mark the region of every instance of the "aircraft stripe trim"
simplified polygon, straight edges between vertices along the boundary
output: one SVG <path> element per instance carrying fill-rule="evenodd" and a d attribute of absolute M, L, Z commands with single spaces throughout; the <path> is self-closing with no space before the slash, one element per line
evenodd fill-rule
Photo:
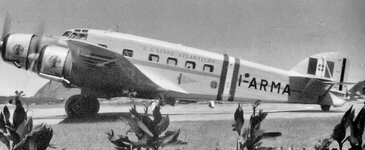
<path fill-rule="evenodd" d="M 341 73 L 340 82 L 343 82 L 345 73 L 346 65 L 346 58 L 343 58 L 342 68 Z M 343 86 L 340 84 L 339 86 L 339 90 L 342 91 Z"/>
<path fill-rule="evenodd" d="M 229 96 L 228 101 L 233 101 L 234 99 L 236 89 L 237 85 L 238 76 L 240 64 L 240 59 L 236 58 L 235 59 L 235 63 L 233 73 L 231 84 Z"/>
<path fill-rule="evenodd" d="M 148 62 L 135 59 L 127 59 L 131 62 L 136 65 L 140 65 L 152 67 L 163 69 L 165 69 L 175 71 L 188 73 L 200 75 L 210 77 L 219 78 L 220 76 L 216 74 L 204 72 L 196 71 L 197 70 L 188 69 L 172 66 L 164 65 L 156 63 Z"/>
<path fill-rule="evenodd" d="M 222 68 L 219 84 L 219 86 L 217 96 L 217 100 L 222 100 L 222 96 L 224 89 L 227 73 L 228 68 L 229 58 L 227 54 L 224 54 L 224 58 Z"/>

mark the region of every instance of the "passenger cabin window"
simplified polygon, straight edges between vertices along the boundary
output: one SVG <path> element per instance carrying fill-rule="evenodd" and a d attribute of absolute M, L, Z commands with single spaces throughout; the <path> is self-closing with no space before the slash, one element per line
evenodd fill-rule
<path fill-rule="evenodd" d="M 149 61 L 153 61 L 158 62 L 159 60 L 159 56 L 154 54 L 150 54 L 149 57 Z"/>
<path fill-rule="evenodd" d="M 190 61 L 186 61 L 185 66 L 185 68 L 191 69 L 195 69 L 196 64 L 194 63 L 196 62 Z"/>
<path fill-rule="evenodd" d="M 133 50 L 125 49 L 123 51 L 123 55 L 127 57 L 133 57 Z"/>
<path fill-rule="evenodd" d="M 70 31 L 66 31 L 62 36 L 68 37 L 72 32 Z"/>
<path fill-rule="evenodd" d="M 177 66 L 177 59 L 175 58 L 169 57 L 167 60 L 167 64 L 171 66 Z"/>
<path fill-rule="evenodd" d="M 203 71 L 206 72 L 213 72 L 214 70 L 214 69 L 213 65 L 205 64 L 203 67 Z"/>

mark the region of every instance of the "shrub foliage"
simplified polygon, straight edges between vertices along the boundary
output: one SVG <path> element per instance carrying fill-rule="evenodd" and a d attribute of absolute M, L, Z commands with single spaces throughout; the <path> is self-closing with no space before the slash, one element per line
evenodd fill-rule
<path fill-rule="evenodd" d="M 26 112 L 25 112 L 19 97 L 23 96 L 22 92 L 15 91 L 15 100 L 9 101 L 15 103 L 16 107 L 13 114 L 13 120 L 12 124 L 9 120 L 10 118 L 10 113 L 8 107 L 4 106 L 2 111 L 0 114 L 0 141 L 7 146 L 8 149 L 15 150 L 46 150 L 52 138 L 53 134 L 53 130 L 48 126 L 44 124 L 41 124 L 33 128 L 33 121 L 32 117 L 27 117 Z"/>
<path fill-rule="evenodd" d="M 109 141 L 114 144 L 116 149 L 121 150 L 129 150 L 139 148 L 144 148 L 157 150 L 161 147 L 174 144 L 186 144 L 188 143 L 178 140 L 178 137 L 180 133 L 180 129 L 176 131 L 166 131 L 170 123 L 169 115 L 162 115 L 160 111 L 161 106 L 159 103 L 153 110 L 153 119 L 148 114 L 148 107 L 147 105 L 144 113 L 138 113 L 135 104 L 130 110 L 130 118 L 125 118 L 130 128 L 125 135 L 121 135 L 115 136 L 113 129 L 110 133 L 107 133 Z M 137 140 L 138 141 L 133 141 L 130 135 L 128 135 L 129 132 L 133 132 Z M 162 132 L 164 134 L 162 137 Z"/>
<path fill-rule="evenodd" d="M 258 113 L 256 113 L 257 108 L 260 104 L 260 101 L 258 101 L 252 105 L 253 110 L 253 114 L 251 115 L 249 125 L 247 128 L 243 129 L 242 128 L 244 121 L 243 115 L 243 111 L 240 105 L 241 104 L 239 104 L 234 116 L 235 118 L 235 122 L 233 126 L 234 127 L 233 131 L 237 131 L 238 135 L 240 136 L 237 142 L 237 150 L 243 150 L 245 149 L 250 150 L 265 149 L 265 147 L 262 147 L 262 143 L 261 140 L 267 138 L 272 138 L 276 137 L 281 136 L 281 132 L 266 132 L 265 133 L 263 129 L 261 129 L 261 125 L 262 121 L 266 118 L 267 114 L 267 113 L 260 109 Z"/>

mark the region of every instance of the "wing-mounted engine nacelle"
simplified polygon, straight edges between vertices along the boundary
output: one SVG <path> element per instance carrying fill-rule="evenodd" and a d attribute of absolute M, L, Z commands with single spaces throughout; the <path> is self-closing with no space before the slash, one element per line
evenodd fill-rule
<path fill-rule="evenodd" d="M 33 34 L 8 34 L 4 39 L 2 47 L 3 47 L 2 57 L 5 62 L 11 63 L 15 64 L 18 68 L 22 68 L 22 67 L 27 70 L 28 70 L 32 63 L 36 58 L 39 40 L 39 37 Z"/>
<path fill-rule="evenodd" d="M 68 48 L 59 46 L 52 45 L 50 46 L 44 46 L 41 50 L 38 60 L 37 67 L 37 71 L 40 76 L 48 79 L 57 81 L 65 83 L 69 83 L 69 82 L 66 78 L 70 75 L 72 67 L 72 59 L 70 51 Z"/>

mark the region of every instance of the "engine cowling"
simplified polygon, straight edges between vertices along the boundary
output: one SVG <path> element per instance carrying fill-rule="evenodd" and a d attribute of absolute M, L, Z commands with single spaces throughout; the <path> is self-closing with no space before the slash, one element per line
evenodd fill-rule
<path fill-rule="evenodd" d="M 72 68 L 72 60 L 70 51 L 68 48 L 59 46 L 52 45 L 50 46 L 44 46 L 41 50 L 38 60 L 37 67 L 37 71 L 40 76 L 53 80 L 60 81 L 66 81 L 65 77 L 69 76 Z"/>
<path fill-rule="evenodd" d="M 38 53 L 37 46 L 38 48 L 39 37 L 33 34 L 9 34 L 4 38 L 3 47 L 4 51 L 2 53 L 2 57 L 4 61 L 10 63 L 14 63 L 18 68 L 24 67 L 24 69 L 28 70 L 32 63 L 32 61 L 36 58 L 33 58 L 34 54 Z"/>

